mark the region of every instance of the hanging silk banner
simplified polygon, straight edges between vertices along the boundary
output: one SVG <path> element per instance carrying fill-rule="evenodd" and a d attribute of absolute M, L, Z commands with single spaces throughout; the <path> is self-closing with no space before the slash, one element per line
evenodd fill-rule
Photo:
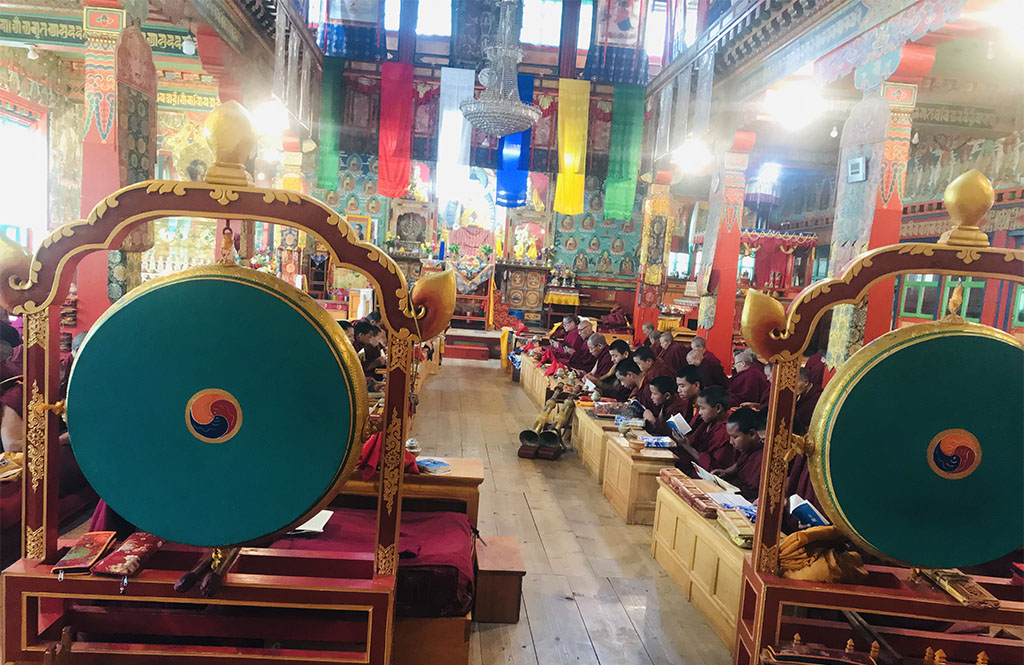
<path fill-rule="evenodd" d="M 500 139 L 498 152 L 501 168 L 497 171 L 496 196 L 496 203 L 502 207 L 512 208 L 525 206 L 527 199 L 527 183 L 530 158 L 531 130 L 504 136 Z M 520 100 L 525 103 L 533 104 L 534 76 L 529 74 L 518 74 L 518 87 Z"/>
<path fill-rule="evenodd" d="M 698 70 L 694 114 L 694 136 L 700 136 L 708 132 L 710 124 L 712 93 L 713 89 L 715 49 L 711 47 L 699 56 L 697 66 Z"/>
<path fill-rule="evenodd" d="M 318 160 L 317 187 L 329 191 L 337 190 L 339 186 L 339 131 L 342 118 L 341 111 L 344 107 L 344 85 L 343 76 L 345 59 L 325 56 L 323 62 L 320 125 Z"/>
<path fill-rule="evenodd" d="M 413 65 L 409 63 L 384 62 L 381 66 L 381 85 L 378 160 L 379 175 L 378 188 L 381 195 L 398 199 L 408 192 L 410 181 L 410 166 L 413 89 Z"/>
<path fill-rule="evenodd" d="M 605 83 L 645 85 L 649 79 L 649 65 L 645 45 L 646 22 L 649 5 L 648 0 L 594 0 L 594 16 L 592 37 L 583 73 L 584 78 Z"/>
<path fill-rule="evenodd" d="M 554 210 L 563 214 L 582 214 L 584 207 L 584 193 L 588 126 L 589 120 L 590 82 L 571 79 L 559 79 L 558 107 L 557 118 L 559 165 L 554 204 Z"/>
<path fill-rule="evenodd" d="M 436 179 L 436 195 L 439 202 L 454 200 L 464 189 L 469 176 L 469 169 L 471 126 L 466 120 L 459 106 L 461 102 L 474 96 L 475 70 L 444 67 L 441 71 L 438 118 L 439 122 Z"/>
<path fill-rule="evenodd" d="M 643 86 L 619 85 L 614 87 L 614 102 L 609 150 L 608 173 L 606 183 L 604 213 L 606 218 L 629 220 L 632 216 L 634 206 L 641 153 L 644 112 L 645 90 Z"/>
<path fill-rule="evenodd" d="M 383 3 L 378 0 L 310 0 L 308 13 L 310 29 L 315 33 L 317 42 L 325 56 L 334 56 L 357 60 L 378 61 L 382 59 L 385 52 L 385 39 L 381 29 L 383 18 Z"/>

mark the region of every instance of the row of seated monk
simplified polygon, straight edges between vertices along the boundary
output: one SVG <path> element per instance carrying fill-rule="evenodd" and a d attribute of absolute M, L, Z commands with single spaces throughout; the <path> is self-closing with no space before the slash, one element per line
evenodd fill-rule
<path fill-rule="evenodd" d="M 364 317 L 353 322 L 342 320 L 338 322 L 357 352 L 367 383 L 368 392 L 377 392 L 381 390 L 384 383 L 379 373 L 386 366 L 386 332 L 381 323 L 381 313 L 375 309 Z"/>
<path fill-rule="evenodd" d="M 645 341 L 633 349 L 622 339 L 608 344 L 602 334 L 594 333 L 588 321 L 567 316 L 562 322 L 567 331 L 561 340 L 551 340 L 540 362 L 561 362 L 594 385 L 601 398 L 633 403 L 643 419 L 648 433 L 673 438 L 679 468 L 693 475 L 693 462 L 739 487 L 743 495 L 752 501 L 758 496 L 772 366 L 761 364 L 752 349 L 737 350 L 733 358 L 733 378 L 727 378 L 719 360 L 706 347 L 705 339 L 695 336 L 688 345 L 674 339 L 672 332 L 659 333 L 651 324 L 644 324 Z M 805 434 L 821 394 L 824 369 L 820 354 L 812 354 L 800 371 L 794 433 Z M 790 474 L 790 494 L 797 494 L 817 505 L 803 458 L 799 457 Z M 668 424 L 670 419 L 680 414 L 690 426 L 690 432 L 684 435 Z"/>

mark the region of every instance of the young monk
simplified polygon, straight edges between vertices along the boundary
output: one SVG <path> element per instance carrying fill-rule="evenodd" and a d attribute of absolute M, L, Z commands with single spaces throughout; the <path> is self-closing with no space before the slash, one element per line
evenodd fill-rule
<path fill-rule="evenodd" d="M 689 442 L 680 445 L 681 449 L 695 459 L 698 465 L 707 470 L 730 467 L 735 460 L 735 450 L 730 443 L 726 425 L 728 416 L 729 400 L 727 391 L 718 385 L 702 390 L 696 401 L 699 416 L 704 425 L 697 428 L 688 436 Z"/>
<path fill-rule="evenodd" d="M 799 371 L 796 389 L 797 395 L 793 428 L 793 433 L 802 435 L 807 432 L 811 423 L 815 408 L 822 394 L 822 388 L 813 383 L 813 372 L 806 367 L 802 367 Z"/>
<path fill-rule="evenodd" d="M 649 390 L 656 410 L 646 409 L 642 415 L 645 422 L 645 429 L 648 433 L 659 436 L 669 436 L 672 431 L 668 423 L 669 419 L 678 414 L 684 414 L 687 404 L 685 399 L 678 396 L 676 381 L 670 377 L 659 376 L 653 378 L 649 383 Z"/>
<path fill-rule="evenodd" d="M 643 409 L 655 410 L 656 406 L 652 400 L 650 391 L 646 384 L 643 370 L 631 359 L 626 358 L 616 366 L 616 377 L 621 384 L 630 391 L 626 400 L 636 400 Z"/>
<path fill-rule="evenodd" d="M 706 349 L 706 342 L 704 338 L 698 336 L 691 339 L 691 350 L 687 355 L 687 362 L 700 368 L 703 377 L 705 381 L 705 388 L 713 385 L 728 386 L 728 381 L 721 363 L 714 354 Z"/>
<path fill-rule="evenodd" d="M 752 350 L 747 349 L 736 353 L 734 362 L 735 372 L 729 384 L 728 390 L 732 406 L 744 406 L 760 408 L 767 408 L 770 386 L 763 370 L 756 361 L 756 356 Z"/>
<path fill-rule="evenodd" d="M 737 455 L 734 463 L 728 467 L 713 469 L 713 473 L 740 488 L 741 495 L 749 501 L 757 500 L 760 482 L 763 453 L 763 441 L 758 431 L 759 424 L 757 412 L 747 407 L 742 407 L 729 416 L 726 427 L 731 445 L 735 448 Z"/>
<path fill-rule="evenodd" d="M 704 387 L 704 381 L 700 371 L 696 366 L 687 364 L 680 368 L 676 374 L 677 394 L 687 401 L 687 410 L 684 415 L 692 428 L 696 428 L 699 417 L 696 412 L 696 402 L 697 398 Z"/>
<path fill-rule="evenodd" d="M 611 366 L 605 374 L 599 374 L 595 372 L 588 373 L 584 377 L 594 383 L 600 393 L 604 397 L 618 401 L 625 401 L 631 391 L 620 383 L 616 377 L 615 369 L 620 362 L 630 357 L 630 349 L 628 343 L 620 339 L 607 346 L 608 355 L 612 362 Z"/>
<path fill-rule="evenodd" d="M 671 332 L 665 332 L 660 335 L 659 341 L 662 351 L 659 358 L 669 369 L 674 374 L 678 372 L 681 367 L 687 363 L 686 358 L 689 348 L 684 344 L 675 340 Z"/>

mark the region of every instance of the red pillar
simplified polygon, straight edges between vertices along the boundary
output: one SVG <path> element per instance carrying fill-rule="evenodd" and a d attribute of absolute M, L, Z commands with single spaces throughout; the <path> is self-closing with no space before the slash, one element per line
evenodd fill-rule
<path fill-rule="evenodd" d="M 102 6 L 86 6 L 84 24 L 86 37 L 84 63 L 86 125 L 82 158 L 81 215 L 85 219 L 97 203 L 120 187 L 119 162 L 116 137 L 117 91 L 115 57 L 116 43 L 126 21 L 124 10 Z M 78 330 L 87 330 L 110 304 L 107 294 L 107 253 L 93 251 L 82 260 L 77 269 L 78 307 Z"/>
<path fill-rule="evenodd" d="M 935 57 L 935 48 L 910 44 L 904 47 L 898 70 L 882 85 L 881 96 L 890 105 L 890 113 L 883 150 L 882 175 L 876 195 L 874 218 L 872 222 L 867 250 L 899 242 L 902 217 L 902 201 L 912 133 L 911 118 L 916 102 L 917 85 L 932 67 Z M 895 288 L 895 278 L 889 278 L 874 285 L 869 292 L 864 331 L 864 345 L 891 330 L 893 319 L 893 296 Z"/>
<path fill-rule="evenodd" d="M 1000 328 L 998 320 L 999 290 L 1000 283 L 999 280 L 989 279 L 986 283 L 982 313 L 981 318 L 981 323 L 990 326 Z M 1007 236 L 1007 231 L 1003 230 L 993 231 L 993 236 L 991 246 L 1002 248 L 1008 247 Z M 1012 302 L 1013 287 L 1011 282 L 1007 282 L 1011 296 L 1010 301 Z"/>
<path fill-rule="evenodd" d="M 708 246 L 709 234 L 705 235 L 704 251 L 712 254 L 711 266 L 704 271 L 705 294 L 703 298 L 697 333 L 707 340 L 707 348 L 726 364 L 731 363 L 733 334 L 736 308 L 737 275 L 745 191 L 745 176 L 749 155 L 757 137 L 753 132 L 737 131 L 720 171 L 712 179 L 711 207 L 709 215 L 717 215 L 717 220 L 709 219 L 709 230 L 717 226 L 713 248 Z"/>
<path fill-rule="evenodd" d="M 563 0 L 562 5 L 560 42 L 559 47 L 559 78 L 576 79 L 576 60 L 578 35 L 581 7 L 581 0 Z"/>

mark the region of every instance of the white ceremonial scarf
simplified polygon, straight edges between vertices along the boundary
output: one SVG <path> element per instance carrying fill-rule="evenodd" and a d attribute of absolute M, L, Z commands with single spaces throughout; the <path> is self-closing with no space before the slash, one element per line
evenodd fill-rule
<path fill-rule="evenodd" d="M 465 118 L 459 106 L 462 101 L 474 97 L 476 70 L 444 67 L 441 72 L 441 79 L 439 97 L 439 128 L 436 173 L 437 199 L 441 202 L 457 199 L 463 186 L 468 180 L 468 170 L 470 159 L 471 125 Z"/>

